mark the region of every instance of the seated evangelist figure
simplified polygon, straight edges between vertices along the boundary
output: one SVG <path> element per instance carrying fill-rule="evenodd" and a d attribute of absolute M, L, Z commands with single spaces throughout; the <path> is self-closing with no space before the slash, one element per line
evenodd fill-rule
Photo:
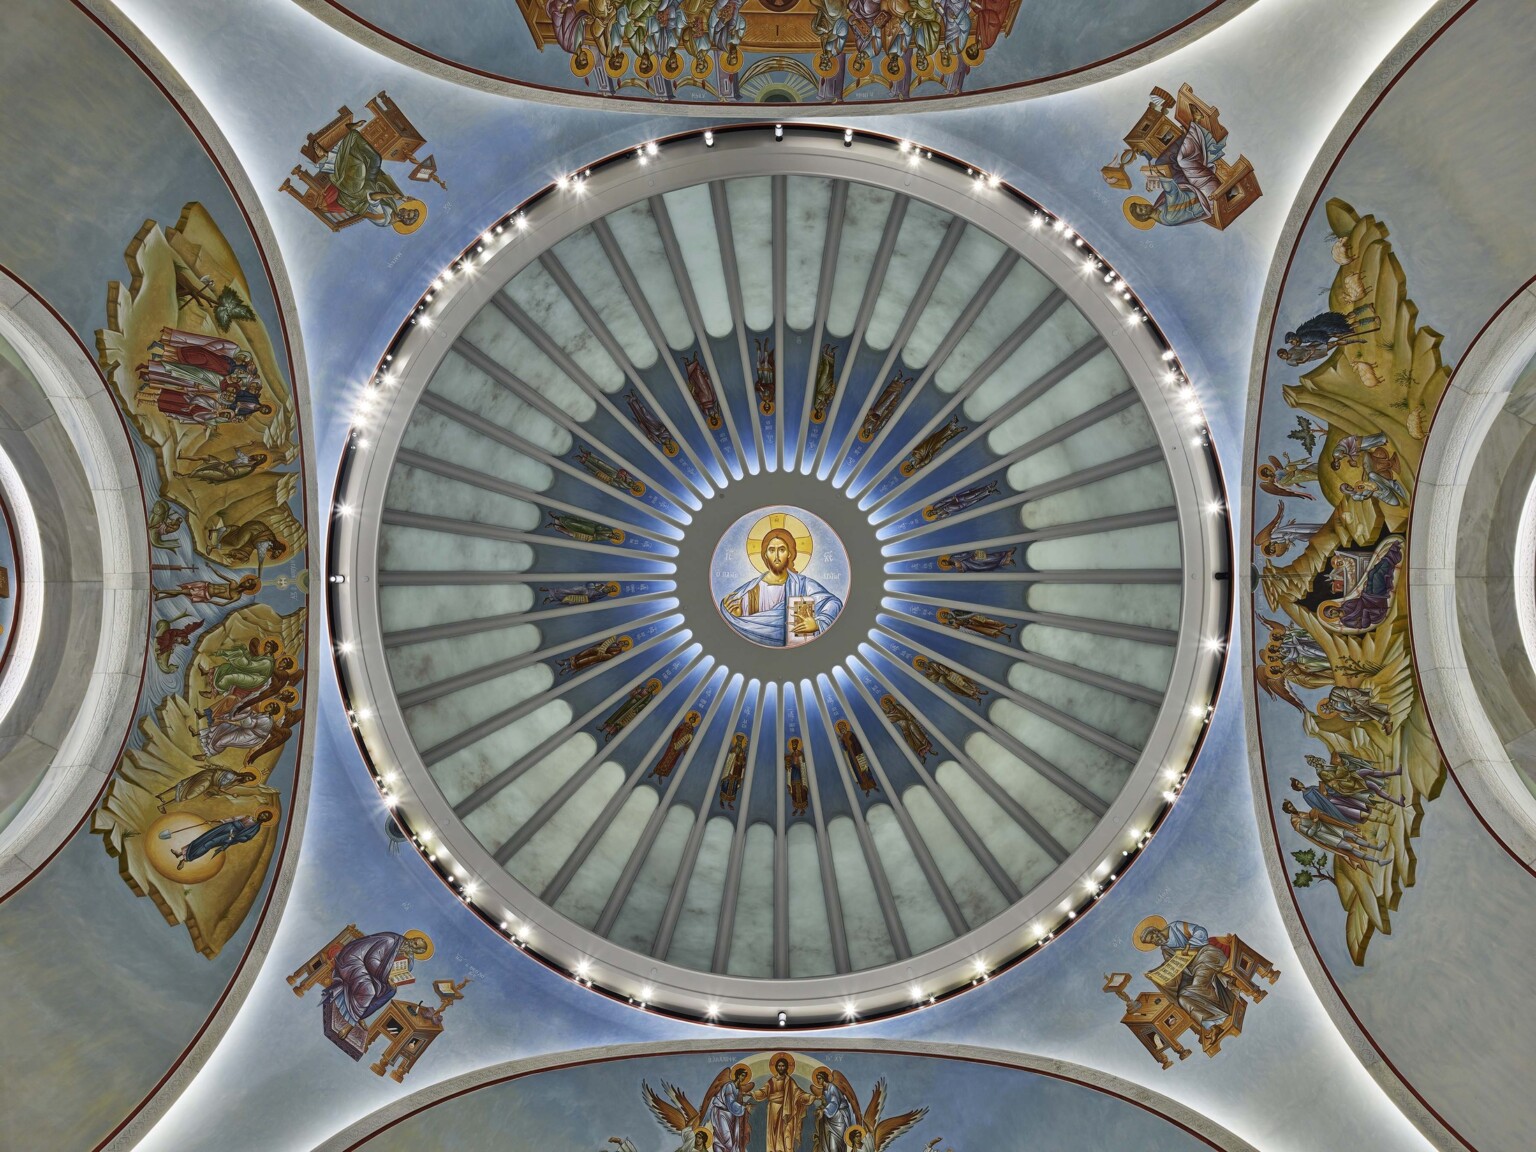
<path fill-rule="evenodd" d="M 766 646 L 784 646 L 811 638 L 829 627 L 843 609 L 842 601 L 818 581 L 794 571 L 793 566 L 798 554 L 795 538 L 788 530 L 777 528 L 766 533 L 761 542 L 760 553 L 765 572 L 735 589 L 721 600 L 721 608 L 731 626 L 748 639 Z M 799 608 L 793 621 L 789 619 L 791 604 Z"/>

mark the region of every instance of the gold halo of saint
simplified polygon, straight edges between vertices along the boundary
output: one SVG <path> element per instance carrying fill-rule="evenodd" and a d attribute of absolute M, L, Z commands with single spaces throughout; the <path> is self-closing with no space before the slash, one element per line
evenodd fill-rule
<path fill-rule="evenodd" d="M 787 1063 L 786 1075 L 793 1075 L 796 1063 L 794 1056 L 787 1052 L 781 1051 L 773 1054 L 768 1063 L 768 1067 L 776 1076 L 778 1063 L 782 1061 Z"/>
<path fill-rule="evenodd" d="M 1145 940 L 1144 936 L 1149 929 L 1156 929 L 1161 932 L 1166 932 L 1168 925 L 1166 919 L 1159 915 L 1154 914 L 1146 917 L 1134 929 L 1132 941 L 1135 947 L 1140 951 L 1149 952 L 1157 949 L 1159 945 Z"/>
<path fill-rule="evenodd" d="M 413 958 L 418 962 L 424 961 L 431 958 L 435 950 L 435 945 L 431 938 L 423 931 L 412 928 L 403 934 L 404 939 L 417 941 L 424 945 L 425 951 L 419 953 Z"/>
<path fill-rule="evenodd" d="M 855 1124 L 849 1126 L 844 1136 L 845 1146 L 850 1152 L 871 1152 L 868 1143 L 868 1132 L 864 1126 Z"/>
<path fill-rule="evenodd" d="M 422 200 L 414 198 L 405 198 L 400 204 L 391 223 L 393 230 L 402 235 L 408 235 L 419 229 L 427 218 L 427 207 Z M 413 216 L 407 213 L 414 212 Z"/>
<path fill-rule="evenodd" d="M 1157 222 L 1150 214 L 1145 217 L 1138 216 L 1133 211 L 1133 207 L 1141 207 L 1149 209 L 1153 206 L 1144 196 L 1132 196 L 1123 201 L 1122 210 L 1127 220 L 1139 230 L 1149 230 L 1155 227 Z"/>
<path fill-rule="evenodd" d="M 748 534 L 745 547 L 747 556 L 755 570 L 761 574 L 769 571 L 762 555 L 762 545 L 765 537 L 772 531 L 786 531 L 793 537 L 795 545 L 795 555 L 791 563 L 792 571 L 802 573 L 810 562 L 814 548 L 814 539 L 809 529 L 803 521 L 790 513 L 774 512 L 766 515 L 755 522 Z"/>

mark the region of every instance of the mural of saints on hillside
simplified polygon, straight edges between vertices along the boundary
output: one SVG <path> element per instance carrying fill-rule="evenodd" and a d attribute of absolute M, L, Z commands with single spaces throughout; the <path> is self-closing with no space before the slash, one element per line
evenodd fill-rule
<path fill-rule="evenodd" d="M 432 938 L 420 930 L 364 934 L 349 924 L 286 979 L 295 996 L 303 997 L 312 988 L 320 986 L 321 1031 L 329 1041 L 356 1062 L 382 1037 L 385 1042 L 379 1056 L 369 1069 L 379 1076 L 387 1074 L 399 1084 L 445 1028 L 445 1012 L 461 999 L 470 980 L 435 979 L 431 988 L 438 998 L 438 1005 L 397 999 L 397 991 L 416 982 L 415 966 L 431 959 L 436 949 Z"/>
<path fill-rule="evenodd" d="M 381 91 L 366 103 L 369 117 L 357 120 L 350 109 L 343 105 L 332 120 L 308 136 L 299 151 L 314 171 L 297 164 L 278 188 L 296 199 L 333 233 L 364 221 L 408 236 L 424 223 L 429 210 L 423 199 L 405 192 L 386 168 L 385 164 L 411 165 L 405 175 L 409 181 L 447 186 L 438 174 L 434 155 L 418 159 L 416 154 L 425 144 L 425 139 L 385 91 Z"/>
<path fill-rule="evenodd" d="M 922 1107 L 886 1116 L 888 1088 L 883 1078 L 872 1087 L 865 1106 L 843 1072 L 802 1053 L 758 1053 L 722 1067 L 700 1096 L 697 1107 L 684 1089 L 662 1080 L 659 1093 L 642 1081 L 642 1098 L 656 1120 L 678 1141 L 678 1152 L 708 1148 L 711 1152 L 746 1152 L 750 1149 L 783 1152 L 882 1152 L 921 1121 L 929 1109 Z"/>
<path fill-rule="evenodd" d="M 1153 87 L 1147 108 L 1124 138 L 1124 149 L 1114 162 L 1101 168 L 1101 176 L 1111 187 L 1130 192 L 1135 184 L 1126 167 L 1139 157 L 1146 162 L 1139 166 L 1147 196 L 1130 195 L 1122 206 L 1127 220 L 1138 229 L 1202 222 L 1223 231 L 1262 195 L 1252 164 L 1240 154 L 1234 162 L 1226 158 L 1228 129 L 1221 124 L 1219 109 L 1198 98 L 1189 84 L 1183 84 L 1176 97 L 1159 87 Z"/>
<path fill-rule="evenodd" d="M 1276 496 L 1311 501 L 1305 519 L 1286 516 L 1284 501 L 1254 507 L 1256 686 L 1262 694 L 1259 720 L 1267 772 L 1289 784 L 1274 790 L 1280 839 L 1299 867 L 1292 881 L 1297 888 L 1332 887 L 1345 911 L 1343 930 L 1350 956 L 1362 965 L 1373 933 L 1390 931 L 1390 917 L 1415 877 L 1414 841 L 1428 803 L 1437 797 L 1447 775 L 1417 688 L 1407 617 L 1407 535 L 1425 434 L 1449 382 L 1450 369 L 1440 361 L 1440 334 L 1420 325 L 1384 224 L 1335 198 L 1326 204 L 1335 272 L 1325 313 L 1293 320 L 1278 341 L 1275 357 L 1288 366 L 1315 365 L 1283 389 L 1284 404 L 1300 413 L 1268 416 L 1306 455 L 1258 464 L 1258 487 Z"/>
<path fill-rule="evenodd" d="M 1102 990 L 1120 997 L 1126 1009 L 1121 1020 L 1165 1070 L 1171 1066 L 1170 1053 L 1184 1061 L 1192 1052 L 1180 1039 L 1191 1031 L 1207 1057 L 1217 1056 L 1225 1039 L 1240 1034 L 1249 1002 L 1261 1002 L 1269 993 L 1258 985 L 1261 978 L 1273 986 L 1281 972 L 1235 934 L 1212 936 L 1204 926 L 1184 920 L 1168 920 L 1156 914 L 1144 918 L 1134 929 L 1131 941 L 1139 951 L 1156 954 L 1159 964 L 1145 975 L 1156 991 L 1139 991 L 1134 999 L 1125 992 L 1133 977 L 1128 972 L 1109 973 Z"/>
<path fill-rule="evenodd" d="M 108 286 L 106 326 L 97 333 L 98 359 L 119 406 L 156 466 L 141 475 L 150 503 L 152 665 L 140 697 L 137 724 L 92 823 L 132 893 L 149 898 L 168 923 L 185 925 L 195 949 L 211 959 L 235 936 L 261 893 L 282 835 L 283 798 L 295 775 L 304 702 L 308 576 L 298 414 L 269 332 L 251 305 L 250 285 L 226 239 L 201 205 L 192 202 L 172 228 L 147 221 L 124 253 L 132 282 Z"/>
<path fill-rule="evenodd" d="M 652 98 L 673 99 L 681 89 L 695 88 L 717 102 L 762 99 L 771 88 L 774 100 L 837 101 L 868 85 L 882 88 L 881 99 L 903 99 L 930 85 L 922 94 L 954 94 L 963 91 L 966 77 L 1013 28 L 1022 0 L 763 0 L 755 5 L 739 0 L 517 0 L 537 49 L 554 46 L 569 54 L 571 72 L 608 96 L 633 87 Z"/>

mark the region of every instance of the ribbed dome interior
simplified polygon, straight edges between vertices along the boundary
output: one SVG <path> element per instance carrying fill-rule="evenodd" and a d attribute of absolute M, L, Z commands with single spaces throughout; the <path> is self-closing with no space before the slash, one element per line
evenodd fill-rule
<path fill-rule="evenodd" d="M 651 196 L 584 225 L 523 268 L 462 328 L 412 411 L 390 476 L 377 555 L 384 654 L 405 726 L 426 770 L 464 828 L 538 904 L 630 952 L 695 971 L 778 979 L 856 972 L 917 956 L 992 920 L 1052 874 L 1106 816 L 1131 774 L 1159 714 L 1178 647 L 1183 568 L 1175 492 L 1153 422 L 1115 353 L 1063 290 L 995 236 L 930 204 L 874 184 L 794 175 L 724 179 Z M 749 509 L 783 500 L 841 520 L 853 581 L 839 627 L 794 653 L 720 648 L 721 615 L 702 575 L 719 535 L 705 525 L 718 502 Z M 810 802 L 798 804 L 787 783 L 789 741 L 799 739 Z M 603 728 L 639 692 L 647 700 L 622 727 Z M 722 802 L 722 781 L 737 768 L 737 803 Z M 737 733 L 747 741 L 745 772 L 730 754 Z"/>

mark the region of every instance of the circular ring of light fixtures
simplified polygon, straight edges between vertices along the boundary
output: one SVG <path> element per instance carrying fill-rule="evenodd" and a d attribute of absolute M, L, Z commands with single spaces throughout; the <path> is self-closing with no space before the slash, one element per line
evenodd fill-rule
<path fill-rule="evenodd" d="M 1066 224 L 984 173 L 911 144 L 847 130 L 763 125 L 702 132 L 642 145 L 565 178 L 490 226 L 426 292 L 360 395 L 338 483 L 332 526 L 330 606 L 338 673 L 361 748 L 393 818 L 461 899 L 517 946 L 588 986 L 651 1010 L 722 1024 L 816 1026 L 910 1010 L 963 990 L 1048 943 L 1106 891 L 1143 849 L 1180 790 L 1209 720 L 1230 621 L 1228 526 L 1220 478 L 1195 395 L 1175 356 L 1124 281 Z M 563 239 L 620 209 L 677 189 L 736 178 L 795 175 L 884 187 L 983 230 L 1040 271 L 1091 324 L 1129 379 L 1151 422 L 1175 493 L 1182 574 L 1176 647 L 1166 693 L 1128 779 L 1087 836 L 1047 876 L 999 914 L 935 947 L 876 967 L 798 978 L 743 977 L 675 965 L 620 945 L 557 912 L 510 875 L 464 825 L 431 777 L 409 731 L 385 661 L 377 577 L 385 501 L 403 435 L 429 383 L 467 325 L 508 281 Z M 766 499 L 812 507 L 833 519 L 858 567 L 881 536 L 812 470 L 756 473 L 749 466 L 741 477 L 717 475 L 679 536 L 676 577 L 689 637 L 701 654 L 754 680 L 781 682 L 785 692 L 862 651 L 890 597 L 852 596 L 844 618 L 816 643 L 768 655 L 794 666 L 763 662 L 763 650 L 732 634 L 719 613 L 680 593 L 689 575 L 682 555 L 709 558 L 717 536 L 703 523 L 725 525 Z M 820 487 L 822 505 L 809 504 L 808 489 Z"/>

